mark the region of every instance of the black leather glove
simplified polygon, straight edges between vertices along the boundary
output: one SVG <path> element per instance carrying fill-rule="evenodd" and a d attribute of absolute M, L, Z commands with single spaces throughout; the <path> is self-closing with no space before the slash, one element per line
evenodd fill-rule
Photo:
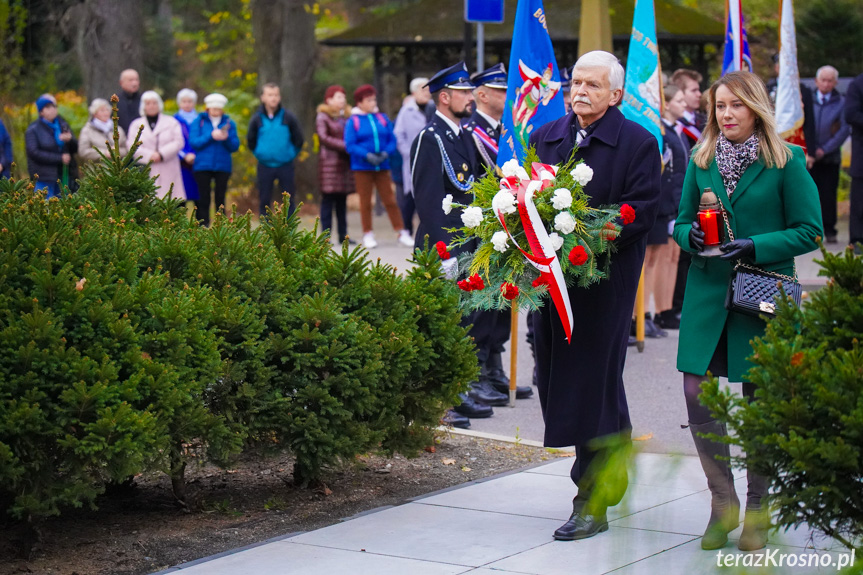
<path fill-rule="evenodd" d="M 689 238 L 690 246 L 699 252 L 703 251 L 705 234 L 701 229 L 697 219 L 691 223 L 691 229 L 689 233 Z"/>
<path fill-rule="evenodd" d="M 719 257 L 724 260 L 734 260 L 747 258 L 750 259 L 754 259 L 755 253 L 755 248 L 754 241 L 748 238 L 744 238 L 740 239 L 736 239 L 721 246 L 720 245 L 720 250 L 725 253 Z"/>

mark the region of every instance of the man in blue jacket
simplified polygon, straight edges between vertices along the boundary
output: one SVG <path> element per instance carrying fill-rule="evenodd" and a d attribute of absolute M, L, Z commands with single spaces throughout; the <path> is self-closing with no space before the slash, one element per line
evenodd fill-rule
<path fill-rule="evenodd" d="M 0 122 L 0 178 L 9 178 L 11 175 L 11 165 L 13 161 L 13 154 L 11 138 L 1 119 Z"/>
<path fill-rule="evenodd" d="M 247 145 L 258 161 L 257 183 L 260 201 L 260 215 L 265 217 L 267 208 L 273 204 L 273 188 L 277 179 L 281 190 L 289 193 L 289 214 L 295 209 L 294 160 L 302 149 L 304 138 L 297 118 L 289 111 L 281 106 L 280 87 L 274 83 L 266 83 L 263 88 L 261 96 L 262 105 L 253 115 L 250 121 L 247 137 Z"/>

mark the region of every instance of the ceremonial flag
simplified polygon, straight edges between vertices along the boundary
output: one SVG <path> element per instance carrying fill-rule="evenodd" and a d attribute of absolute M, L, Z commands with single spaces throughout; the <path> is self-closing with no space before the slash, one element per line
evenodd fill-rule
<path fill-rule="evenodd" d="M 741 0 L 726 0 L 726 30 L 724 56 L 722 75 L 736 71 L 752 71 L 752 64 L 745 27 L 745 22 L 742 11 Z"/>
<path fill-rule="evenodd" d="M 627 61 L 622 111 L 626 118 L 640 124 L 657 138 L 660 151 L 662 154 L 663 134 L 662 124 L 660 119 L 662 106 L 661 75 L 659 56 L 656 38 L 654 4 L 653 0 L 637 0 L 635 6 L 630 44 Z"/>
<path fill-rule="evenodd" d="M 806 148 L 805 138 L 803 133 L 804 113 L 801 95 L 799 74 L 797 62 L 796 34 L 793 13 L 792 0 L 781 0 L 780 29 L 779 73 L 777 83 L 775 110 L 777 129 L 782 138 L 789 142 Z"/>
<path fill-rule="evenodd" d="M 524 147 L 531 132 L 547 122 L 558 118 L 564 114 L 564 105 L 559 72 L 548 31 L 542 0 L 519 0 L 516 12 L 508 71 L 508 87 L 497 160 L 498 166 L 515 157 L 521 165 L 524 159 Z"/>

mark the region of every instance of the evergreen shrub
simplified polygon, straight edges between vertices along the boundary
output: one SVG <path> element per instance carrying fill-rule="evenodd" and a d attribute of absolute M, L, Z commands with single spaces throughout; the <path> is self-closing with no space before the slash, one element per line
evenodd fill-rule
<path fill-rule="evenodd" d="M 783 301 L 778 307 L 776 317 L 769 321 L 764 337 L 755 339 L 752 360 L 755 365 L 748 373 L 748 379 L 757 385 L 756 400 L 751 403 L 727 390 L 721 390 L 715 378 L 704 384 L 703 402 L 735 433 L 728 442 L 742 447 L 746 455 L 740 461 L 768 477 L 771 484 L 771 501 L 777 510 L 776 523 L 787 528 L 804 522 L 850 547 L 859 546 L 863 536 L 863 346 L 863 260 L 849 248 L 842 254 L 831 254 L 822 247 L 821 275 L 830 277 L 826 286 L 812 293 L 807 304 L 800 308 Z"/>
<path fill-rule="evenodd" d="M 157 199 L 149 170 L 132 165 L 136 146 L 124 157 L 114 148 L 103 161 L 87 168 L 77 194 L 47 201 L 27 181 L 0 181 L 0 509 L 32 521 L 61 511 L 64 506 L 92 505 L 105 485 L 151 469 L 169 472 L 178 501 L 185 501 L 183 473 L 189 463 L 207 461 L 223 465 L 242 449 L 290 450 L 296 458 L 294 479 L 303 484 L 319 480 L 326 465 L 375 449 L 411 454 L 428 443 L 432 428 L 477 372 L 473 343 L 459 323 L 457 287 L 443 279 L 437 253 L 417 251 L 412 269 L 403 275 L 387 265 L 371 263 L 363 248 L 331 250 L 328 238 L 299 228 L 299 218 L 278 208 L 257 228 L 249 215 L 216 216 L 211 229 L 200 227 L 179 200 Z"/>

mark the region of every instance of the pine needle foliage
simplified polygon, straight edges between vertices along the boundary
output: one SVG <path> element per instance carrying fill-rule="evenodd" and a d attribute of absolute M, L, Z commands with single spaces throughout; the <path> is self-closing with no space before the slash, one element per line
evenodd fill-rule
<path fill-rule="evenodd" d="M 829 277 L 827 285 L 811 294 L 808 303 L 799 308 L 783 300 L 777 307 L 776 317 L 769 321 L 764 336 L 753 341 L 754 354 L 750 359 L 755 365 L 747 374 L 748 380 L 756 384 L 756 400 L 751 403 L 727 390 L 721 390 L 715 377 L 704 383 L 703 402 L 736 433 L 727 442 L 742 447 L 746 455 L 738 460 L 769 478 L 778 526 L 788 528 L 804 523 L 859 551 L 863 535 L 863 345 L 863 259 L 849 248 L 842 254 L 831 254 L 822 246 L 821 275 Z"/>

